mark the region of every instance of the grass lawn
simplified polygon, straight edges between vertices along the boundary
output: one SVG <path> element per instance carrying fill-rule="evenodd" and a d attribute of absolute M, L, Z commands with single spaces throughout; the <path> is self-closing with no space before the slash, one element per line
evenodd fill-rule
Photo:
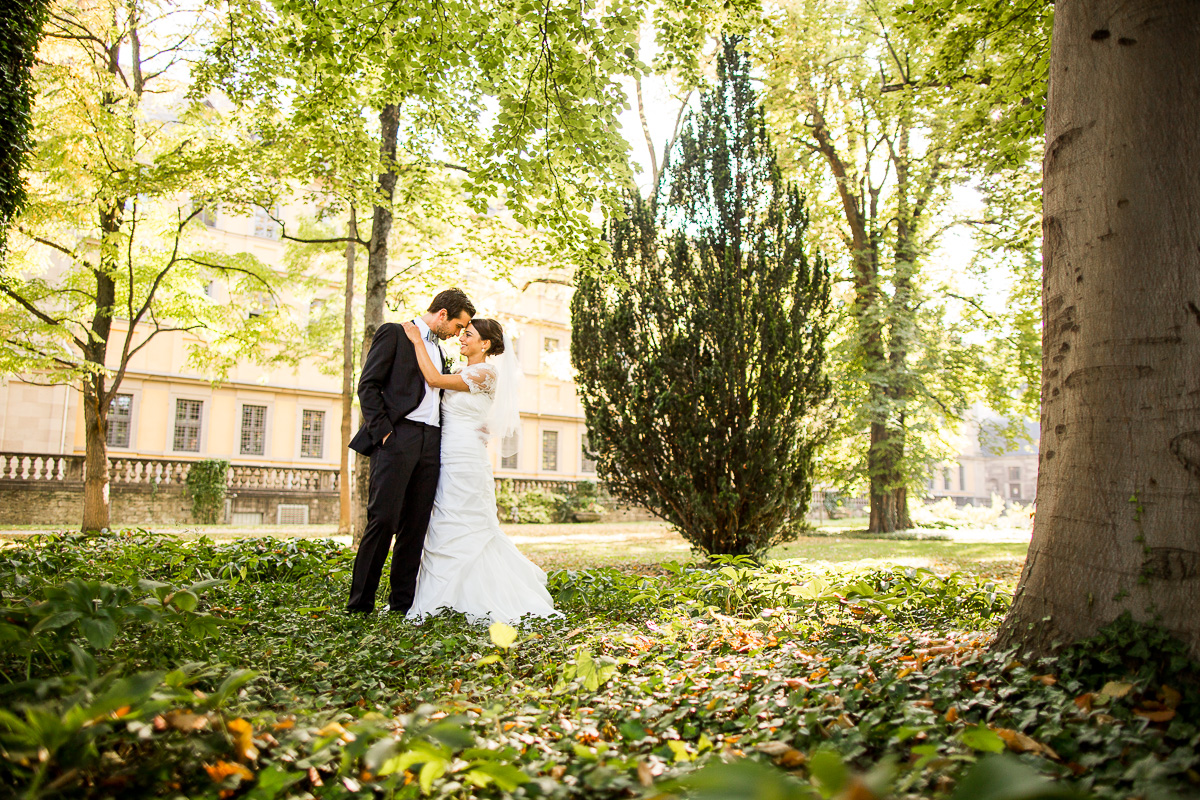
<path fill-rule="evenodd" d="M 863 532 L 834 527 L 824 528 L 773 549 L 769 554 L 772 559 L 798 559 L 815 565 L 868 566 L 886 563 L 932 569 L 938 572 L 962 572 L 1014 583 L 1024 562 L 1028 541 L 958 541 L 948 538 L 898 538 L 894 536 L 872 536 Z M 653 571 L 657 565 L 670 561 L 688 563 L 696 560 L 687 543 L 664 522 L 636 522 L 619 524 L 505 525 L 505 531 L 528 557 L 547 570 L 608 566 L 639 571 Z"/>
<path fill-rule="evenodd" d="M 931 569 L 939 573 L 959 572 L 996 579 L 1015 586 L 1028 548 L 1028 541 L 991 541 L 952 530 L 887 536 L 866 534 L 864 518 L 824 523 L 810 534 L 775 548 L 769 553 L 772 559 L 798 559 L 816 566 L 838 565 L 852 567 L 888 564 Z M 697 560 L 689 545 L 663 521 L 574 524 L 508 524 L 501 526 L 522 552 L 545 570 L 611 567 L 644 574 L 658 573 L 665 562 L 693 563 Z M 265 537 L 312 539 L 333 538 L 349 543 L 348 537 L 338 537 L 336 525 L 281 526 L 277 525 L 239 526 L 167 526 L 155 526 L 155 533 L 191 538 L 203 535 L 218 541 Z M 14 527 L 0 532 L 0 542 L 18 540 L 49 529 L 37 526 Z M 995 538 L 1014 539 L 1013 533 L 1002 532 Z"/>

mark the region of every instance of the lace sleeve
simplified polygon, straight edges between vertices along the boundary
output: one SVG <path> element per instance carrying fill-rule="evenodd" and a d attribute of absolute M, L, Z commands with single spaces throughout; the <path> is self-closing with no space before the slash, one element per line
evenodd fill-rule
<path fill-rule="evenodd" d="M 497 373 L 491 365 L 483 363 L 466 367 L 459 373 L 466 383 L 471 393 L 474 394 L 482 392 L 491 395 L 495 393 L 497 378 Z"/>

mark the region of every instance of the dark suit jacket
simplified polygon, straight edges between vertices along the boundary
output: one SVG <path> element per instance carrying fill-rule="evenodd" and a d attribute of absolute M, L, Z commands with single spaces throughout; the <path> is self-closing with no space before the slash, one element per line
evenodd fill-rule
<path fill-rule="evenodd" d="M 350 448 L 363 455 L 370 456 L 400 421 L 418 407 L 425 395 L 426 385 L 417 363 L 415 352 L 401 325 L 386 322 L 377 329 L 363 365 L 357 390 L 363 421 L 362 427 L 350 441 Z M 443 355 L 443 370 L 448 365 Z"/>

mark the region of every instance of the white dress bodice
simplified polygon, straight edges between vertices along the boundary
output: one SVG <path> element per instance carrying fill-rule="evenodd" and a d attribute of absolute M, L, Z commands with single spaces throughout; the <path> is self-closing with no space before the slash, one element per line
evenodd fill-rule
<path fill-rule="evenodd" d="M 488 419 L 495 396 L 496 372 L 492 366 L 486 363 L 465 366 L 458 374 L 467 384 L 471 391 L 443 391 L 443 436 L 471 436 L 479 439 L 481 443 L 486 443 Z M 443 438 L 443 451 L 446 442 Z"/>

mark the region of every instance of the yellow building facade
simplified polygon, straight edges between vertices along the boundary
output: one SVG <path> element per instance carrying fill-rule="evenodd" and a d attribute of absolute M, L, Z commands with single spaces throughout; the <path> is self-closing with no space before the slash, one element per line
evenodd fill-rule
<path fill-rule="evenodd" d="M 340 465 L 341 377 L 322 373 L 315 363 L 302 362 L 298 367 L 270 369 L 249 362 L 236 365 L 219 385 L 188 365 L 189 348 L 204 345 L 203 340 L 184 332 L 161 333 L 132 359 L 109 414 L 109 459 L 229 460 L 234 466 L 334 470 Z M 522 447 L 514 457 L 492 456 L 497 478 L 544 481 L 570 481 L 595 478 L 594 466 L 585 458 L 586 429 L 569 364 L 571 288 L 553 283 L 514 283 L 469 278 L 462 283 L 482 315 L 499 318 L 513 336 L 522 371 L 521 408 L 523 423 Z M 0 386 L 0 450 L 7 454 L 80 455 L 84 452 L 83 410 L 77 389 L 41 384 L 37 376 L 9 375 Z M 267 265 L 282 265 L 286 245 L 280 240 L 279 227 L 264 210 L 248 215 L 217 208 L 200 215 L 205 246 L 231 253 L 248 252 Z M 333 275 L 325 301 L 342 305 L 342 290 Z M 281 300 L 302 316 L 311 298 L 285 297 Z M 205 289 L 215 302 L 224 302 L 223 287 L 215 282 Z M 230 519 L 244 523 L 277 521 L 268 510 L 256 512 L 262 519 Z M 112 342 L 125 335 L 124 321 L 116 320 Z M 291 221 L 299 209 L 283 209 L 283 219 Z"/>

